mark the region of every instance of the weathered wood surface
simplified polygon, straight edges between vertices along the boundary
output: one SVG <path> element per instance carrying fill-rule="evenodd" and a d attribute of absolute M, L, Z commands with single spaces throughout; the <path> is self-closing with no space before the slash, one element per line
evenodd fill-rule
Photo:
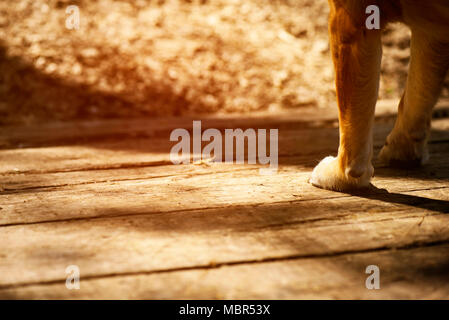
<path fill-rule="evenodd" d="M 28 140 L 33 141 L 35 129 L 23 133 L 19 143 L 12 138 L 8 138 L 8 132 L 12 135 L 16 134 L 17 128 L 13 131 L 4 129 L 3 140 L 13 143 L 9 146 L 5 146 L 0 155 L 0 174 L 44 173 L 137 167 L 170 164 L 169 151 L 174 144 L 169 141 L 170 130 L 166 129 L 151 138 L 144 135 L 133 135 L 131 131 L 124 136 L 97 136 L 91 133 L 89 139 L 78 139 L 83 130 L 79 129 L 74 131 L 69 127 L 66 131 L 62 129 L 55 130 L 50 124 L 51 131 L 43 125 L 43 130 L 49 135 L 50 141 L 57 140 L 56 146 L 51 143 L 42 142 L 32 144 L 32 147 L 25 147 Z M 246 127 L 261 128 L 279 128 L 282 133 L 279 137 L 279 154 L 281 158 L 295 156 L 313 155 L 312 159 L 316 161 L 316 154 L 322 154 L 335 153 L 338 145 L 338 130 L 335 122 L 329 123 L 327 127 L 307 128 L 301 128 L 302 123 L 307 123 L 303 120 L 296 123 L 290 118 L 286 127 L 285 122 L 278 121 L 270 125 L 267 119 L 263 123 L 264 127 L 257 121 L 248 121 L 246 126 L 228 126 L 232 128 Z M 449 141 L 448 122 L 444 120 L 434 120 L 431 140 L 435 143 Z M 374 137 L 375 147 L 381 147 L 392 127 L 391 121 L 387 123 L 377 123 Z M 69 134 L 75 135 L 70 145 L 60 145 Z M 158 122 L 148 120 L 146 125 L 150 128 Z M 221 123 L 213 128 L 222 128 L 228 123 L 222 120 Z M 188 128 L 192 126 L 192 122 L 186 121 L 182 123 Z M 134 126 L 125 123 L 124 127 L 132 127 Z M 113 126 L 102 124 L 108 128 Z M 281 164 L 285 159 L 280 159 Z"/>
<path fill-rule="evenodd" d="M 111 121 L 68 124 L 51 124 L 35 127 L 1 129 L 0 174 L 0 298 L 383 298 L 449 298 L 449 226 L 449 119 L 443 118 L 434 120 L 430 144 L 431 160 L 429 165 L 416 171 L 377 167 L 373 183 L 378 189 L 352 194 L 337 193 L 314 188 L 306 182 L 313 167 L 323 156 L 336 153 L 338 137 L 334 113 L 322 117 L 312 114 L 284 117 L 256 117 L 252 119 L 212 119 L 203 122 L 203 127 L 228 128 L 238 127 L 279 128 L 279 171 L 273 175 L 259 175 L 259 165 L 207 163 L 174 166 L 170 164 L 168 153 L 173 143 L 168 138 L 171 129 L 191 126 L 191 119 Z M 375 150 L 378 151 L 392 126 L 385 107 L 375 128 Z M 365 267 L 371 264 L 379 265 L 381 272 L 381 290 L 365 289 Z M 65 285 L 65 267 L 78 264 L 81 271 L 81 290 L 66 290 Z"/>
<path fill-rule="evenodd" d="M 3 290 L 2 298 L 15 299 L 31 298 L 40 299 L 83 299 L 87 298 L 108 299 L 191 299 L 271 299 L 413 299 L 425 298 L 438 299 L 449 297 L 448 275 L 449 245 L 444 245 L 398 250 L 373 251 L 360 253 L 347 253 L 339 255 L 307 258 L 287 259 L 275 261 L 257 262 L 201 268 L 196 268 L 166 272 L 126 274 L 92 278 L 81 282 L 81 290 L 67 290 L 62 281 L 46 284 L 36 284 Z M 367 290 L 365 286 L 366 276 L 365 267 L 377 262 L 382 270 L 380 290 Z"/>

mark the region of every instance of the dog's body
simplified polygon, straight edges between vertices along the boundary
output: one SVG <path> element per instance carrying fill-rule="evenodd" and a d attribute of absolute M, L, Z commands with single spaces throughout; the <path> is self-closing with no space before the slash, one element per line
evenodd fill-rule
<path fill-rule="evenodd" d="M 411 29 L 412 34 L 411 45 L 411 62 L 405 91 L 400 102 L 396 124 L 379 156 L 382 161 L 390 164 L 395 162 L 421 164 L 428 159 L 426 144 L 429 132 L 432 109 L 437 102 L 449 65 L 449 0 L 329 0 L 330 9 L 329 26 L 330 41 L 336 76 L 336 87 L 339 110 L 340 134 L 340 144 L 337 157 L 326 157 L 315 167 L 310 182 L 316 186 L 328 189 L 341 191 L 368 186 L 374 170 L 371 164 L 372 152 L 372 130 L 375 104 L 377 100 L 382 50 L 381 45 L 381 30 L 390 22 L 400 21 L 406 23 Z M 368 15 L 364 12 L 369 5 L 377 5 L 380 10 L 381 29 L 368 30 L 364 24 Z"/>

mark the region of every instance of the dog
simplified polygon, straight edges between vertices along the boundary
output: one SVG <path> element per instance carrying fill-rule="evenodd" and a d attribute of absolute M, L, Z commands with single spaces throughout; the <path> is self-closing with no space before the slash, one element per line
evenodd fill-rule
<path fill-rule="evenodd" d="M 432 110 L 438 99 L 449 65 L 449 0 L 329 0 L 330 11 L 329 20 L 330 44 L 336 77 L 336 89 L 339 112 L 339 147 L 337 157 L 326 157 L 315 167 L 309 181 L 315 186 L 326 189 L 345 192 L 349 190 L 369 187 L 374 171 L 371 161 L 373 152 L 372 134 L 374 118 L 374 112 L 378 93 L 382 51 L 381 33 L 387 24 L 393 22 L 403 22 L 411 28 L 411 55 L 406 87 L 399 104 L 398 114 L 393 130 L 388 136 L 379 156 L 380 162 L 391 165 L 404 164 L 408 165 L 423 164 L 428 160 L 427 141 L 430 130 Z M 367 7 L 375 4 L 379 10 L 380 23 L 378 28 L 368 28 L 366 23 Z"/>

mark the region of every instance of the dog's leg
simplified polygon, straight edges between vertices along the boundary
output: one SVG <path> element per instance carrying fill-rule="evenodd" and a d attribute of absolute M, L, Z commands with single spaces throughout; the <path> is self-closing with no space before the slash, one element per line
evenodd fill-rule
<path fill-rule="evenodd" d="M 399 105 L 398 117 L 394 128 L 388 137 L 385 145 L 379 154 L 379 158 L 383 163 L 392 164 L 398 164 L 419 165 L 424 163 L 428 158 L 427 145 L 427 140 L 430 129 L 432 110 L 438 99 L 449 64 L 449 45 L 431 39 L 431 35 L 422 34 L 412 30 L 410 71 L 407 80 L 406 88 Z"/>
<path fill-rule="evenodd" d="M 336 73 L 336 87 L 339 111 L 340 141 L 337 157 L 326 157 L 314 169 L 310 181 L 313 185 L 327 189 L 341 191 L 368 186 L 374 170 L 371 164 L 372 152 L 372 130 L 375 106 L 378 94 L 380 67 L 382 51 L 380 30 L 366 30 L 364 23 L 357 22 L 342 8 L 336 7 L 335 2 L 331 1 L 331 11 L 329 25 L 329 29 L 333 59 Z M 362 12 L 358 17 L 364 17 Z"/>

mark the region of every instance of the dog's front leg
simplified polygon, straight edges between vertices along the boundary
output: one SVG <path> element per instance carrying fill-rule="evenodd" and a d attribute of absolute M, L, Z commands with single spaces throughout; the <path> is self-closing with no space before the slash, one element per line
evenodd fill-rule
<path fill-rule="evenodd" d="M 310 181 L 313 185 L 330 190 L 344 191 L 368 186 L 374 170 L 371 164 L 372 152 L 372 130 L 375 106 L 378 94 L 380 67 L 382 51 L 380 30 L 369 30 L 365 29 L 363 10 L 359 13 L 354 12 L 354 16 L 344 8 L 338 6 L 336 1 L 330 1 L 331 11 L 329 22 L 329 28 L 331 47 L 336 75 L 336 88 L 339 110 L 340 142 L 337 157 L 327 157 L 318 164 L 313 171 Z"/>

